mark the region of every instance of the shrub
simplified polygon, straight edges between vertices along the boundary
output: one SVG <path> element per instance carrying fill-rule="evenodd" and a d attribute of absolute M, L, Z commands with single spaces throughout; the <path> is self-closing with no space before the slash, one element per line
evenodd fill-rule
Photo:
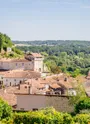
<path fill-rule="evenodd" d="M 38 124 L 62 124 L 63 122 L 63 114 L 62 114 L 58 112 L 54 110 L 56 109 L 50 108 L 49 109 L 47 108 L 45 109 L 33 112 L 21 113 L 15 113 L 14 116 L 14 123 L 17 124 L 23 123 L 24 124 L 35 124 L 33 123 Z"/>
<path fill-rule="evenodd" d="M 8 105 L 7 102 L 3 101 L 0 97 L 0 120 L 6 118 L 8 119 L 12 117 L 12 110 L 11 106 Z"/>
<path fill-rule="evenodd" d="M 64 113 L 63 116 L 63 124 L 66 124 L 64 123 L 69 124 L 74 124 L 74 123 L 73 119 L 71 115 L 67 113 Z"/>
<path fill-rule="evenodd" d="M 87 98 L 87 97 L 83 99 L 78 102 L 75 106 L 75 111 L 76 113 L 80 113 L 81 110 L 86 110 L 90 109 L 90 98 Z"/>
<path fill-rule="evenodd" d="M 90 122 L 90 114 L 77 114 L 74 118 L 75 123 L 80 124 L 89 124 Z"/>

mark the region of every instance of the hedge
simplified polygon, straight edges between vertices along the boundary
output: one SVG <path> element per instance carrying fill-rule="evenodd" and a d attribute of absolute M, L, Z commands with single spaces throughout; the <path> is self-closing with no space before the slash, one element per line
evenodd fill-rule
<path fill-rule="evenodd" d="M 90 114 L 77 114 L 77 115 L 72 117 L 70 114 L 66 113 L 61 113 L 54 110 L 56 109 L 54 109 L 48 108 L 50 109 L 46 109 L 32 112 L 19 113 L 15 113 L 13 114 L 13 118 L 10 120 L 2 120 L 1 124 L 89 124 L 90 122 Z"/>

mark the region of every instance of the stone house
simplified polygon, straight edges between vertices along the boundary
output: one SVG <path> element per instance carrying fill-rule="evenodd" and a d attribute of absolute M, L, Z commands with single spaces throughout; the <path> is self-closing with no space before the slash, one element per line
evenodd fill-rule
<path fill-rule="evenodd" d="M 40 78 L 40 73 L 39 72 L 29 71 L 17 70 L 13 71 L 15 70 L 11 71 L 8 71 L 4 73 L 2 73 L 0 74 L 1 78 L 1 80 L 5 86 L 16 86 L 17 85 L 21 83 L 19 82 L 24 82 L 26 80 L 36 78 Z"/>
<path fill-rule="evenodd" d="M 24 59 L 8 59 L 4 58 L 0 59 L 0 70 L 16 70 L 17 69 L 28 70 L 40 72 L 43 72 L 43 56 L 42 58 L 41 54 L 37 53 L 33 53 L 29 55 L 26 55 Z"/>

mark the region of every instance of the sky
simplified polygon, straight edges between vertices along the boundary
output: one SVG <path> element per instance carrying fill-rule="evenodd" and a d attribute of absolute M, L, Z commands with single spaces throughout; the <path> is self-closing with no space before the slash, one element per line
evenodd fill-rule
<path fill-rule="evenodd" d="M 90 0 L 0 0 L 0 32 L 5 33 L 10 36 L 12 40 L 28 40 L 32 41 L 33 40 L 90 40 Z"/>

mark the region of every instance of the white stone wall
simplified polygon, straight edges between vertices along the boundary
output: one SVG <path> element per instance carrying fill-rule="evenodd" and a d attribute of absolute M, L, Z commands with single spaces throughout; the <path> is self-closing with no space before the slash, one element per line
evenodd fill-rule
<path fill-rule="evenodd" d="M 10 86 L 10 82 L 12 87 L 13 86 L 14 86 L 20 83 L 20 81 L 26 80 L 23 78 L 5 78 L 4 76 L 3 80 L 3 84 L 7 86 Z"/>
<path fill-rule="evenodd" d="M 30 61 L 31 62 L 0 62 L 0 69 L 11 70 L 17 69 L 30 70 L 34 70 L 34 63 Z"/>
<path fill-rule="evenodd" d="M 43 72 L 43 58 L 35 58 L 34 63 L 34 71 Z"/>

